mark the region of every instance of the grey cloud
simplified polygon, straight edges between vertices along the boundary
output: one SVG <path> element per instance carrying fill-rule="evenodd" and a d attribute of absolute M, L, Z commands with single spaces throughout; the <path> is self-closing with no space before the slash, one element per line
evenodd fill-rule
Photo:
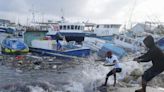
<path fill-rule="evenodd" d="M 96 13 L 88 11 L 88 8 L 90 8 L 90 5 L 87 5 L 87 4 L 89 0 L 0 0 L 0 12 L 3 13 L 12 12 L 18 15 L 18 16 L 20 15 L 25 16 L 25 15 L 29 16 L 30 15 L 31 17 L 31 12 L 28 10 L 32 9 L 32 6 L 34 6 L 34 9 L 37 11 L 36 14 L 40 13 L 44 13 L 45 18 L 46 16 L 50 16 L 59 17 L 62 15 L 61 9 L 63 9 L 64 15 L 67 18 L 79 18 L 86 19 L 84 18 L 91 19 L 96 20 L 96 19 L 100 20 L 101 19 L 107 19 L 111 18 L 119 13 L 122 9 L 123 8 L 128 5 L 128 4 L 132 2 L 132 0 L 109 0 L 111 1 L 104 5 L 106 5 L 101 11 L 101 13 Z M 102 9 L 101 8 L 99 5 L 100 9 Z M 96 3 L 96 0 L 95 1 Z"/>
<path fill-rule="evenodd" d="M 25 13 L 27 10 L 26 11 L 27 7 L 27 6 L 25 2 L 23 1 L 25 0 L 0 0 L 0 12 L 10 12 L 21 13 Z"/>
<path fill-rule="evenodd" d="M 82 9 L 85 4 L 86 0 L 26 0 L 26 3 L 31 6 L 33 5 L 36 10 L 40 11 L 46 14 L 50 14 L 56 16 L 62 15 L 61 8 L 63 11 L 65 16 L 70 17 L 70 16 L 74 17 L 75 16 L 79 16 L 80 14 L 81 9 Z"/>
<path fill-rule="evenodd" d="M 124 9 L 123 8 L 132 3 L 132 0 L 112 0 L 106 7 L 103 11 L 102 9 L 103 15 L 103 17 L 106 18 L 110 17 L 115 16 L 120 12 Z M 130 5 L 129 8 L 131 8 Z"/>

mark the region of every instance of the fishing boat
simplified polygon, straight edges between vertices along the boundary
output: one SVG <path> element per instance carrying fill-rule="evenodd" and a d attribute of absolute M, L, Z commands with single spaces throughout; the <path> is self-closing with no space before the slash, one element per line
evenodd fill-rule
<path fill-rule="evenodd" d="M 66 44 L 62 44 L 62 45 L 61 49 L 59 49 L 57 48 L 57 44 L 56 40 L 33 40 L 32 42 L 32 46 L 30 48 L 31 52 L 32 51 L 46 55 L 55 56 L 66 57 L 73 56 L 71 57 L 75 56 L 80 57 L 85 57 L 89 55 L 90 53 L 90 49 L 86 47 L 82 47 L 78 45 L 74 45 L 76 44 L 74 42 L 70 42 Z M 59 42 L 62 43 L 62 41 Z"/>
<path fill-rule="evenodd" d="M 114 44 L 110 43 L 107 43 L 103 44 L 103 46 L 101 48 L 100 50 L 99 48 L 98 55 L 99 56 L 104 58 L 105 57 L 107 52 L 110 51 L 112 51 L 113 54 L 117 55 L 118 58 L 121 58 L 127 54 L 125 50 L 122 48 Z"/>
<path fill-rule="evenodd" d="M 26 31 L 24 34 L 24 38 L 25 44 L 26 42 L 30 49 L 30 51 L 38 53 L 42 55 L 44 55 L 60 57 L 72 58 L 79 57 L 86 57 L 90 55 L 90 49 L 87 47 L 83 47 L 85 46 L 76 43 L 76 41 L 68 41 L 66 40 L 64 41 L 61 39 L 58 40 L 61 44 L 62 48 L 63 49 L 57 49 L 57 43 L 57 39 L 50 37 L 52 36 L 47 36 L 47 32 L 49 31 Z M 48 39 L 43 39 L 46 37 L 48 37 Z M 65 42 L 67 44 L 62 44 Z"/>
<path fill-rule="evenodd" d="M 7 38 L 3 40 L 1 46 L 2 53 L 11 54 L 17 54 L 28 53 L 29 51 L 29 49 L 27 45 L 23 42 L 16 38 Z"/>
<path fill-rule="evenodd" d="M 17 31 L 16 30 L 14 27 L 10 27 L 0 26 L 0 32 L 2 32 L 12 34 Z"/>
<path fill-rule="evenodd" d="M 64 22 L 60 22 L 62 23 L 54 24 L 49 25 L 51 26 L 51 30 L 48 31 L 47 35 L 52 36 L 50 37 L 55 38 L 56 34 L 56 32 L 60 32 L 61 35 L 64 36 L 67 41 L 73 41 L 80 42 L 84 41 L 85 33 L 83 32 L 84 28 L 85 25 L 82 23 L 78 23 Z"/>
<path fill-rule="evenodd" d="M 105 40 L 99 38 L 93 37 L 85 37 L 84 42 L 83 41 L 84 46 L 88 47 L 93 51 L 99 51 L 106 42 Z"/>
<path fill-rule="evenodd" d="M 135 39 L 131 37 L 129 37 L 125 35 L 115 35 L 113 41 L 115 45 L 116 43 L 116 45 L 124 48 L 129 51 L 135 51 L 133 52 L 137 51 L 145 49 L 144 48 L 144 46 L 143 41 L 144 37 L 139 38 L 135 38 Z"/>
<path fill-rule="evenodd" d="M 98 36 L 102 36 L 103 37 L 108 36 L 106 37 L 113 36 L 115 34 L 119 34 L 119 30 L 121 26 L 120 24 L 96 24 L 94 27 L 94 33 Z"/>
<path fill-rule="evenodd" d="M 75 41 L 79 43 L 82 43 L 80 42 L 84 41 L 85 35 L 84 29 L 85 25 L 84 23 L 76 22 L 72 22 L 66 21 L 66 20 L 62 18 L 62 20 L 53 22 L 44 22 L 38 23 L 38 30 L 44 30 L 49 31 L 45 34 L 48 36 L 51 36 L 54 40 L 56 37 L 56 33 L 59 32 L 60 32 L 61 35 L 64 36 L 67 41 Z"/>

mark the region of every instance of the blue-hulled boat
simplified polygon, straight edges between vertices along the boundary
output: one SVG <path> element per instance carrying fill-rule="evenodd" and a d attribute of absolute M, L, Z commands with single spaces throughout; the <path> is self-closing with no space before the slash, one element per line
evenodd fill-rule
<path fill-rule="evenodd" d="M 160 49 L 164 51 L 164 37 L 160 39 L 155 43 L 159 46 Z"/>
<path fill-rule="evenodd" d="M 2 53 L 12 54 L 16 54 L 27 53 L 29 52 L 29 49 L 27 45 L 23 42 L 15 38 L 7 38 L 3 40 L 1 45 Z"/>
<path fill-rule="evenodd" d="M 62 47 L 62 49 L 58 50 L 57 47 L 57 43 L 56 39 L 53 39 L 52 36 L 47 36 L 47 31 L 26 31 L 24 34 L 24 40 L 26 44 L 27 42 L 27 46 L 28 45 L 31 52 L 36 52 L 40 54 L 40 55 L 44 55 L 60 57 L 72 58 L 79 57 L 86 57 L 90 55 L 90 49 L 87 47 L 81 46 L 83 45 L 76 44 L 76 41 L 69 41 L 69 43 L 66 39 L 65 42 L 67 44 L 64 44 L 64 41 L 60 40 L 58 41 L 61 43 Z M 44 39 L 46 36 L 50 38 L 51 39 Z"/>
<path fill-rule="evenodd" d="M 63 44 L 61 40 L 60 43 L 62 44 L 62 48 L 61 49 L 57 49 L 57 45 L 56 40 L 33 40 L 30 47 L 30 51 L 39 53 L 43 55 L 55 56 L 60 57 L 75 57 L 73 56 L 80 57 L 88 57 L 86 56 L 90 55 L 90 49 L 86 47 L 82 47 L 78 45 L 73 44 L 69 44 L 72 42 L 66 43 L 68 44 Z"/>
<path fill-rule="evenodd" d="M 17 29 L 10 27 L 2 27 L 1 25 L 0 29 L 0 33 L 1 32 L 12 34 L 17 31 L 15 30 Z"/>
<path fill-rule="evenodd" d="M 106 52 L 111 51 L 113 51 L 111 52 L 119 57 L 117 58 L 120 58 L 124 56 L 125 54 L 126 56 L 126 51 L 122 48 L 110 43 L 106 43 L 106 45 L 105 43 L 99 51 L 98 50 L 98 55 L 101 57 L 105 57 Z"/>

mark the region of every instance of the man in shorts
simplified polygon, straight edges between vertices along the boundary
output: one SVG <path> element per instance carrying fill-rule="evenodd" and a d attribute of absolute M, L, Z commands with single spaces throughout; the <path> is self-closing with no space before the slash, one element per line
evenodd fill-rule
<path fill-rule="evenodd" d="M 116 84 L 116 73 L 120 73 L 122 70 L 122 69 L 119 64 L 119 60 L 118 60 L 117 56 L 113 55 L 111 51 L 108 51 L 106 55 L 106 62 L 110 64 L 109 66 L 114 66 L 114 68 L 106 75 L 106 79 L 104 84 L 101 86 L 106 86 L 107 84 L 107 83 L 109 76 L 113 75 L 114 77 L 114 82 L 113 86 L 117 85 Z"/>
<path fill-rule="evenodd" d="M 147 53 L 146 53 L 143 55 L 137 58 L 134 58 L 134 61 L 141 62 L 147 62 L 152 61 L 152 65 L 153 64 L 150 68 L 146 70 L 142 76 L 142 88 L 138 90 L 134 91 L 137 92 L 146 92 L 146 90 L 147 82 L 148 82 L 154 78 L 156 76 L 164 71 L 164 55 L 162 51 L 155 45 L 154 38 L 150 35 L 146 37 L 143 41 L 143 42 L 148 49 Z"/>

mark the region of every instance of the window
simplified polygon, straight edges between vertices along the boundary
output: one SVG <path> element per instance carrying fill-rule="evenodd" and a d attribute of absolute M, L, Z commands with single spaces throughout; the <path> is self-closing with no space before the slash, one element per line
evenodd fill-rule
<path fill-rule="evenodd" d="M 99 25 L 97 25 L 96 28 L 99 28 Z"/>
<path fill-rule="evenodd" d="M 107 29 L 108 28 L 111 26 L 107 25 Z"/>
<path fill-rule="evenodd" d="M 62 26 L 60 26 L 60 30 L 62 30 Z"/>
<path fill-rule="evenodd" d="M 111 28 L 119 28 L 121 26 L 119 25 L 111 25 Z"/>
<path fill-rule="evenodd" d="M 119 36 L 116 36 L 116 39 L 119 39 Z"/>
<path fill-rule="evenodd" d="M 123 38 L 121 36 L 120 40 L 123 41 Z"/>
<path fill-rule="evenodd" d="M 80 26 L 78 26 L 78 30 L 80 30 Z"/>
<path fill-rule="evenodd" d="M 105 28 L 106 28 L 106 25 L 102 26 Z"/>
<path fill-rule="evenodd" d="M 75 29 L 74 28 L 74 25 L 71 25 L 71 30 Z"/>
<path fill-rule="evenodd" d="M 67 29 L 70 30 L 70 26 L 67 26 Z"/>
<path fill-rule="evenodd" d="M 64 24 L 63 29 L 66 30 L 66 25 L 65 26 Z"/>
<path fill-rule="evenodd" d="M 77 24 L 75 27 L 75 30 L 79 29 L 78 28 Z"/>
<path fill-rule="evenodd" d="M 128 42 L 128 39 L 125 39 L 125 42 Z"/>
<path fill-rule="evenodd" d="M 131 44 L 132 42 L 130 38 L 128 42 Z"/>

